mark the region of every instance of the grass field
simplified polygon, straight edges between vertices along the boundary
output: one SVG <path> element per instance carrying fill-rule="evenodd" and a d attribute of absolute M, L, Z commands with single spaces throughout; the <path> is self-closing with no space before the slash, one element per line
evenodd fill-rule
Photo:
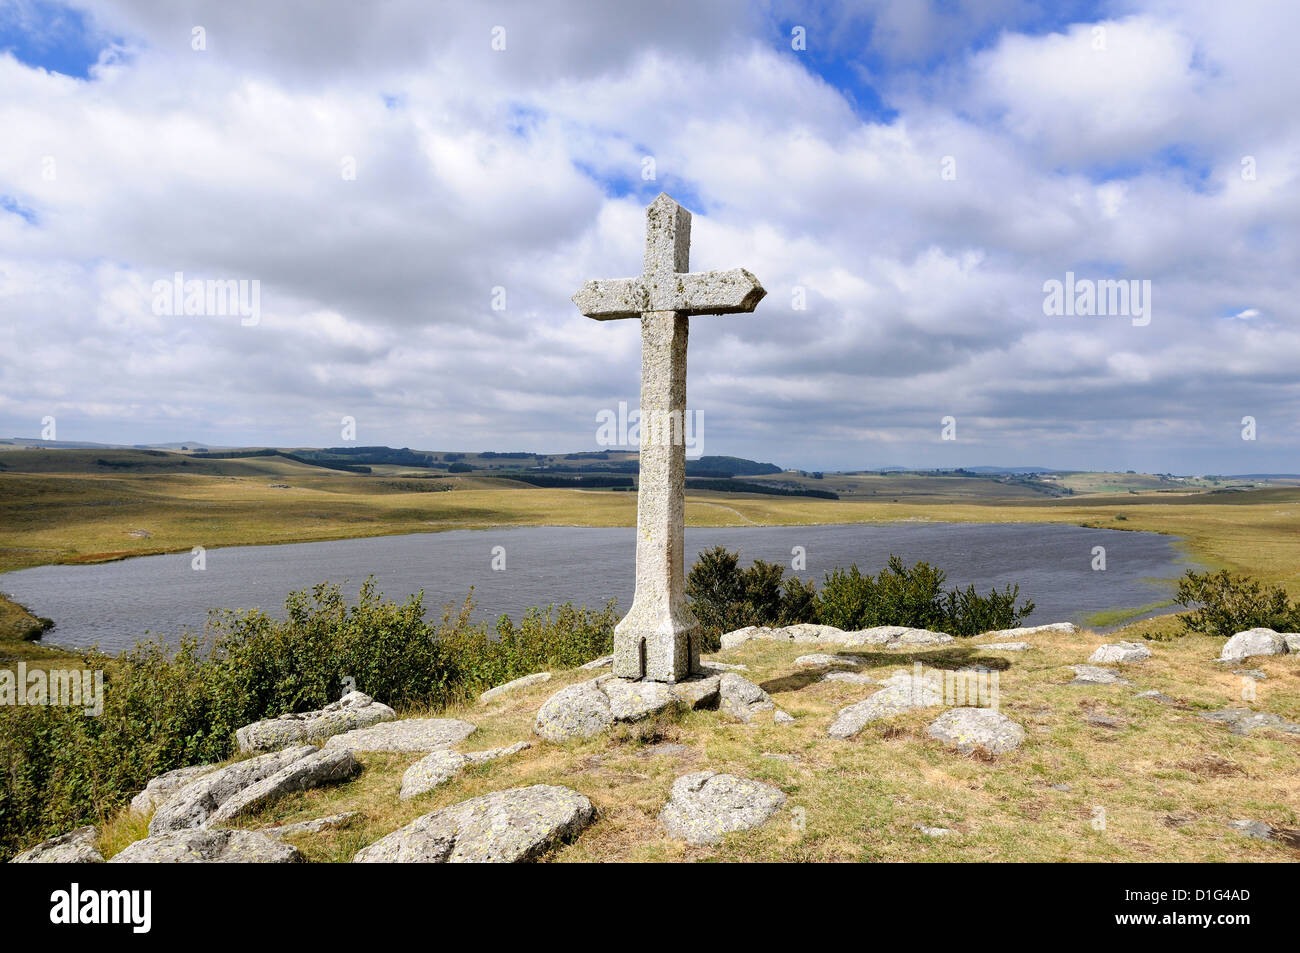
<path fill-rule="evenodd" d="M 87 563 L 203 547 L 308 541 L 454 529 L 536 525 L 629 526 L 635 524 L 635 493 L 604 490 L 542 489 L 483 474 L 444 475 L 383 465 L 367 476 L 327 470 L 279 458 L 202 460 L 178 453 L 87 450 L 9 450 L 0 457 L 0 572 L 49 563 Z M 1246 572 L 1300 593 L 1300 487 L 1285 486 L 1227 492 L 1193 489 L 1050 497 L 1019 484 L 987 479 L 917 475 L 830 475 L 821 481 L 784 474 L 773 478 L 847 492 L 842 500 L 688 491 L 686 516 L 692 526 L 798 525 L 897 521 L 1048 522 L 1173 534 L 1186 540 L 1187 554 L 1208 565 Z M 28 617 L 11 607 L 0 614 L 0 640 L 11 639 Z"/>
<path fill-rule="evenodd" d="M 830 740 L 825 731 L 839 708 L 863 699 L 873 688 L 819 680 L 821 671 L 800 670 L 792 661 L 816 646 L 754 641 L 716 657 L 748 666 L 745 676 L 762 685 L 797 722 L 778 726 L 767 713 L 744 725 L 714 711 L 693 712 L 567 745 L 542 742 L 515 756 L 475 767 L 426 795 L 404 803 L 396 798 L 403 772 L 419 755 L 362 754 L 364 772 L 352 783 L 288 796 L 238 826 L 252 828 L 357 810 L 362 816 L 351 828 L 290 838 L 313 862 L 347 861 L 360 848 L 421 815 L 473 796 L 534 783 L 564 784 L 591 798 L 599 814 L 593 826 L 552 858 L 558 861 L 1184 861 L 1296 860 L 1295 848 L 1244 838 L 1226 825 L 1244 817 L 1292 829 L 1300 813 L 1300 751 L 1293 737 L 1261 731 L 1243 738 L 1198 717 L 1201 712 L 1240 704 L 1241 679 L 1213 662 L 1222 640 L 1199 636 L 1152 642 L 1153 659 L 1123 669 L 1136 686 L 1069 686 L 1069 665 L 1084 662 L 1102 638 L 1082 631 L 1071 636 L 1038 634 L 1028 653 L 987 652 L 974 643 L 920 651 L 848 650 L 866 662 L 861 670 L 880 678 L 918 662 L 937 669 L 981 664 L 998 672 L 1000 711 L 1024 726 L 1028 739 L 1019 750 L 996 757 L 959 755 L 925 736 L 940 708 L 913 711 L 869 725 L 853 740 Z M 656 819 L 677 776 L 705 769 L 761 780 L 782 789 L 787 803 L 764 827 L 729 837 L 717 847 L 692 847 L 668 837 Z M 479 727 L 460 750 L 475 751 L 530 738 L 538 706 L 562 686 L 593 675 L 574 671 L 484 705 L 471 704 L 439 714 L 467 719 Z M 1293 656 L 1250 660 L 1268 674 L 1252 707 L 1300 718 L 1300 681 Z M 109 818 L 100 839 L 106 855 L 145 835 L 145 820 L 122 813 Z M 1117 635 L 1128 639 L 1156 633 L 1172 619 L 1136 624 Z M 1140 689 L 1157 689 L 1177 700 L 1172 706 L 1134 697 Z M 917 824 L 952 830 L 946 837 L 927 837 Z M 1100 714 L 1120 727 L 1101 727 L 1085 720 Z M 670 741 L 684 749 L 660 754 L 653 746 Z"/>

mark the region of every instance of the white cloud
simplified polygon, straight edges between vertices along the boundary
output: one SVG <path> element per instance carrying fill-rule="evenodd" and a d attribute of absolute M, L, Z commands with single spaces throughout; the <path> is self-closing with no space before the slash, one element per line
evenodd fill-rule
<path fill-rule="evenodd" d="M 693 267 L 750 267 L 770 291 L 756 314 L 693 321 L 689 403 L 706 413 L 709 449 L 807 467 L 1016 462 L 1087 466 L 1140 456 L 1149 468 L 1227 470 L 1237 446 L 1202 438 L 1232 414 L 1298 420 L 1295 310 L 1300 138 L 1291 79 L 1269 79 L 1289 59 L 1286 6 L 1268 28 L 1213 6 L 1136 5 L 1104 21 L 1106 51 L 1091 50 L 1092 23 L 1018 34 L 1027 7 L 870 4 L 873 49 L 892 41 L 897 64 L 950 54 L 934 74 L 879 68 L 877 78 L 899 118 L 871 123 L 788 46 L 772 20 L 746 6 L 676 4 L 661 16 L 607 6 L 566 18 L 531 4 L 507 4 L 429 20 L 422 5 L 274 4 L 245 10 L 195 3 L 142 6 L 107 1 L 90 4 L 97 22 L 132 51 L 81 82 L 0 57 L 0 191 L 34 213 L 35 224 L 0 208 L 0 433 L 35 434 L 41 415 L 57 412 L 66 439 L 336 444 L 340 415 L 356 415 L 361 441 L 445 449 L 591 449 L 596 410 L 636 398 L 639 343 L 636 322 L 590 323 L 567 300 L 583 279 L 631 274 L 641 266 L 642 199 L 621 194 L 627 186 L 670 189 L 696 208 Z M 149 309 L 149 285 L 180 270 L 190 277 L 260 279 L 263 321 L 249 329 L 228 318 L 160 318 Z M 1066 273 L 1152 281 L 1154 320 L 1143 329 L 1122 318 L 1044 318 L 1041 285 Z M 936 442 L 939 417 L 963 420 L 972 459 Z M 1295 469 L 1296 428 L 1273 427 L 1275 469 Z M 815 30 L 839 23 L 844 44 L 861 18 L 833 8 Z M 494 54 L 487 33 L 495 22 L 508 26 L 508 50 Z M 988 47 L 967 45 L 1000 21 L 1013 24 Z M 189 49 L 190 25 L 208 29 L 208 50 Z M 659 180 L 641 183 L 641 160 L 653 155 Z M 808 310 L 791 308 L 793 286 L 807 289 Z M 491 309 L 493 287 L 506 288 L 507 310 Z M 357 162 L 354 182 L 340 174 L 345 157 Z"/>

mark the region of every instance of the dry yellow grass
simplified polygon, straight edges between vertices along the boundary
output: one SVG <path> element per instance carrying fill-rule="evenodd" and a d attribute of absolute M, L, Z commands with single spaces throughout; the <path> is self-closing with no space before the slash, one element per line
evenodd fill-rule
<path fill-rule="evenodd" d="M 591 798 L 600 813 L 593 826 L 550 858 L 556 861 L 678 861 L 707 859 L 785 861 L 1293 861 L 1300 855 L 1288 847 L 1245 838 L 1225 825 L 1243 817 L 1294 828 L 1300 815 L 1300 736 L 1261 731 L 1244 738 L 1198 716 L 1203 711 L 1244 704 L 1300 721 L 1300 661 L 1294 657 L 1254 658 L 1249 664 L 1268 673 L 1252 703 L 1241 702 L 1242 678 L 1214 662 L 1222 640 L 1197 636 L 1151 642 L 1154 658 L 1122 668 L 1134 686 L 1069 686 L 1071 664 L 1082 663 L 1105 638 L 1084 633 L 1031 636 L 1035 649 L 1022 653 L 987 652 L 972 644 L 920 651 L 852 650 L 867 662 L 862 670 L 880 677 L 916 662 L 944 669 L 980 663 L 998 671 L 1001 711 L 1026 727 L 1027 740 L 1019 750 L 996 758 L 959 755 L 927 737 L 924 729 L 943 709 L 923 709 L 869 725 L 851 741 L 829 739 L 825 730 L 840 707 L 863 699 L 875 688 L 822 680 L 792 663 L 814 647 L 756 642 L 717 657 L 749 666 L 746 676 L 764 685 L 797 722 L 782 727 L 765 715 L 746 725 L 712 711 L 690 712 L 566 746 L 542 742 L 530 733 L 537 708 L 552 692 L 593 673 L 570 672 L 487 705 L 467 705 L 444 714 L 469 719 L 480 727 L 460 750 L 476 750 L 533 738 L 530 750 L 474 768 L 423 797 L 404 803 L 397 798 L 402 773 L 417 755 L 364 755 L 364 773 L 355 782 L 287 797 L 241 825 L 252 828 L 354 810 L 364 816 L 349 829 L 290 837 L 312 861 L 345 861 L 366 844 L 425 813 L 486 792 L 535 783 L 565 784 Z M 716 847 L 692 847 L 668 837 L 656 820 L 675 777 L 702 769 L 734 773 L 774 784 L 787 794 L 786 806 L 761 829 L 735 834 Z M 1172 619 L 1132 625 L 1108 640 L 1169 632 Z M 1134 697 L 1152 687 L 1179 701 L 1173 707 Z M 1094 726 L 1084 719 L 1093 712 L 1122 721 L 1120 729 Z M 651 745 L 670 741 L 687 747 L 684 754 L 654 754 Z M 914 824 L 948 828 L 956 833 L 942 838 L 926 837 Z M 122 846 L 121 828 L 109 823 L 113 848 Z"/>

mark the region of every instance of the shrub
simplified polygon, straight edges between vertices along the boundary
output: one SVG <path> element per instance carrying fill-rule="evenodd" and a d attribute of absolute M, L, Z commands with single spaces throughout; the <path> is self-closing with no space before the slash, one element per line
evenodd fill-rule
<path fill-rule="evenodd" d="M 686 593 L 692 601 L 691 607 L 701 626 L 701 646 L 706 651 L 717 651 L 721 634 L 749 625 L 784 625 L 815 620 L 814 587 L 812 582 L 804 583 L 795 577 L 784 579 L 784 566 L 756 559 L 749 568 L 739 568 L 739 555 L 719 546 L 700 553 L 686 579 Z"/>
<path fill-rule="evenodd" d="M 1261 627 L 1282 631 L 1294 631 L 1300 627 L 1300 604 L 1291 604 L 1285 590 L 1279 587 L 1266 587 L 1258 581 L 1223 570 L 1216 573 L 1197 573 L 1189 569 L 1179 583 L 1175 597 L 1177 603 L 1186 607 L 1197 606 L 1195 610 L 1184 617 L 1185 631 L 1228 637 L 1246 629 Z"/>
<path fill-rule="evenodd" d="M 827 574 L 816 604 L 819 621 L 848 631 L 883 625 L 901 625 L 942 631 L 958 636 L 969 636 L 996 629 L 1011 628 L 1033 611 L 1034 605 L 1030 600 L 1017 607 L 1019 586 L 1007 586 L 1001 593 L 994 589 L 986 597 L 979 596 L 973 586 L 944 592 L 945 573 L 922 560 L 909 569 L 898 556 L 892 556 L 877 577 L 861 573 L 855 563 L 846 570 L 838 568 Z"/>
<path fill-rule="evenodd" d="M 425 622 L 422 592 L 399 604 L 385 599 L 368 579 L 351 607 L 338 586 L 323 584 L 287 597 L 287 618 L 279 621 L 259 611 L 216 613 L 203 639 L 188 633 L 175 648 L 150 640 L 115 658 L 87 652 L 82 664 L 105 672 L 104 710 L 100 717 L 86 717 L 78 707 L 17 706 L 0 709 L 0 860 L 35 841 L 102 818 L 138 792 L 151 777 L 177 767 L 225 759 L 233 755 L 233 731 L 245 724 L 276 715 L 320 708 L 353 686 L 398 709 L 439 708 L 496 684 L 549 666 L 570 667 L 612 650 L 614 603 L 599 612 L 568 605 L 528 610 L 517 626 L 503 615 L 492 640 L 487 626 L 471 621 L 473 591 L 458 610 L 447 606 L 439 623 Z"/>

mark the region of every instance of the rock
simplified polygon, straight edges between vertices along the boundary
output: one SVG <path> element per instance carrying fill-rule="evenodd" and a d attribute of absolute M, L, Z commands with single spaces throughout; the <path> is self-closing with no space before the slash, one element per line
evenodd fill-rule
<path fill-rule="evenodd" d="M 784 804 L 785 796 L 779 789 L 764 783 L 710 771 L 704 771 L 681 776 L 672 785 L 670 799 L 659 815 L 659 820 L 672 836 L 697 845 L 716 843 L 727 833 L 755 828 L 770 818 Z"/>
<path fill-rule="evenodd" d="M 296 863 L 305 861 L 298 849 L 259 832 L 204 828 L 176 831 L 134 842 L 110 860 L 111 863 Z"/>
<path fill-rule="evenodd" d="M 1050 785 L 1052 789 L 1061 792 L 1069 792 L 1072 790 L 1071 785 L 1064 783 Z"/>
<path fill-rule="evenodd" d="M 950 634 L 921 629 L 909 629 L 896 638 L 887 643 L 887 647 L 893 648 L 898 647 L 921 646 L 952 643 L 956 639 Z"/>
<path fill-rule="evenodd" d="M 989 637 L 1007 640 L 1018 640 L 1028 636 L 1047 633 L 1063 634 L 1067 635 L 1077 633 L 1077 628 L 1073 623 L 1065 622 L 1000 630 L 993 630 L 982 634 L 983 637 Z"/>
<path fill-rule="evenodd" d="M 1287 641 L 1283 636 L 1271 629 L 1265 628 L 1254 628 L 1234 634 L 1221 649 L 1220 661 L 1238 661 L 1252 656 L 1285 654 L 1289 651 Z"/>
<path fill-rule="evenodd" d="M 941 678 L 914 678 L 910 673 L 900 672 L 886 681 L 886 686 L 863 701 L 841 709 L 828 731 L 829 737 L 843 739 L 853 737 L 867 724 L 876 720 L 916 708 L 943 704 Z"/>
<path fill-rule="evenodd" d="M 780 630 L 765 627 L 750 626 L 722 634 L 719 645 L 723 651 L 730 649 L 754 640 L 766 640 L 781 639 L 782 637 L 777 634 Z"/>
<path fill-rule="evenodd" d="M 1176 704 L 1176 700 L 1156 690 L 1148 690 L 1136 694 L 1134 697 L 1155 701 L 1164 704 Z"/>
<path fill-rule="evenodd" d="M 1094 726 L 1112 729 L 1121 729 L 1127 724 L 1122 720 L 1112 716 L 1096 712 L 1090 712 L 1084 717 L 1085 722 Z"/>
<path fill-rule="evenodd" d="M 345 828 L 351 825 L 357 818 L 361 817 L 361 813 L 357 811 L 347 811 L 311 820 L 260 829 L 258 832 L 270 837 L 276 838 L 303 833 L 319 833 L 329 830 Z"/>
<path fill-rule="evenodd" d="M 927 826 L 922 824 L 914 824 L 914 828 L 926 836 L 935 838 L 948 836 L 954 833 L 951 829 Z"/>
<path fill-rule="evenodd" d="M 576 739 L 591 737 L 609 728 L 614 722 L 609 700 L 596 679 L 565 687 L 553 695 L 539 709 L 534 728 L 535 733 L 547 740 L 558 743 Z"/>
<path fill-rule="evenodd" d="M 885 645 L 897 639 L 906 632 L 911 631 L 909 627 L 888 625 L 847 632 L 844 644 L 849 645 Z"/>
<path fill-rule="evenodd" d="M 781 630 L 789 640 L 798 643 L 834 642 L 841 641 L 845 634 L 843 630 L 833 626 L 807 623 L 788 625 Z"/>
<path fill-rule="evenodd" d="M 535 859 L 582 830 L 594 819 L 595 811 L 589 799 L 563 786 L 535 785 L 487 794 L 423 816 L 359 851 L 353 860 L 360 863 L 417 862 L 519 862 Z"/>
<path fill-rule="evenodd" d="M 1288 648 L 1288 653 L 1295 653 L 1300 654 L 1300 633 L 1281 633 L 1282 637 Z"/>
<path fill-rule="evenodd" d="M 1118 672 L 1112 669 L 1102 668 L 1092 665 L 1075 665 L 1071 667 L 1076 677 L 1068 684 L 1075 685 L 1104 685 L 1113 684 L 1130 685 L 1131 683 L 1119 676 Z"/>
<path fill-rule="evenodd" d="M 1269 825 L 1261 821 L 1241 819 L 1230 821 L 1228 826 L 1249 838 L 1267 841 L 1274 841 L 1274 829 Z"/>
<path fill-rule="evenodd" d="M 476 730 L 476 726 L 463 720 L 427 718 L 397 720 L 350 731 L 331 737 L 325 745 L 326 750 L 342 748 L 355 752 L 380 751 L 407 752 L 427 752 L 449 748 L 463 740 Z"/>
<path fill-rule="evenodd" d="M 1263 671 L 1256 669 L 1237 669 L 1232 673 L 1237 675 L 1250 678 L 1257 681 L 1267 680 L 1267 675 Z"/>
<path fill-rule="evenodd" d="M 631 723 L 648 718 L 671 707 L 706 708 L 717 705 L 720 677 L 715 675 L 695 676 L 675 683 L 625 679 L 606 674 L 595 679 L 562 689 L 545 702 L 539 710 L 534 730 L 541 737 L 557 742 L 594 736 L 617 722 Z"/>
<path fill-rule="evenodd" d="M 295 714 L 288 714 L 244 726 L 236 731 L 236 739 L 241 753 L 252 753 L 270 751 L 315 740 L 322 740 L 338 733 L 394 719 L 396 715 L 391 707 L 375 702 L 370 696 L 354 690 L 321 710 Z"/>
<path fill-rule="evenodd" d="M 651 681 L 632 681 L 616 678 L 600 684 L 609 701 L 610 710 L 615 721 L 632 722 L 642 720 L 669 707 L 676 705 L 678 700 L 676 695 L 667 683 Z"/>
<path fill-rule="evenodd" d="M 688 746 L 678 743 L 660 743 L 644 748 L 639 752 L 639 756 L 645 758 L 661 756 L 669 756 L 678 757 L 687 755 L 691 750 Z"/>
<path fill-rule="evenodd" d="M 209 815 L 208 824 L 218 824 L 227 822 L 245 813 L 257 810 L 271 801 L 286 794 L 347 780 L 361 769 L 351 750 L 326 748 L 315 752 L 293 762 L 274 774 L 250 785 L 225 800 Z"/>
<path fill-rule="evenodd" d="M 727 671 L 747 671 L 748 667 L 743 664 L 735 664 L 727 663 L 711 660 L 705 660 L 700 663 L 702 669 L 706 672 L 714 674 L 720 674 Z"/>
<path fill-rule="evenodd" d="M 486 704 L 503 695 L 513 691 L 549 681 L 552 677 L 550 672 L 538 672 L 521 677 L 490 689 L 482 693 L 479 698 L 480 703 Z"/>
<path fill-rule="evenodd" d="M 819 653 L 800 656 L 794 660 L 794 664 L 799 667 L 826 667 L 842 665 L 859 666 L 863 664 L 865 660 L 855 656 L 833 655 Z"/>
<path fill-rule="evenodd" d="M 130 812 L 140 816 L 146 816 L 188 783 L 215 770 L 215 765 L 205 764 L 176 769 L 154 778 L 148 782 L 145 789 L 134 797 L 130 804 Z"/>
<path fill-rule="evenodd" d="M 1151 657 L 1152 653 L 1145 645 L 1135 642 L 1125 641 L 1101 646 L 1087 659 L 1091 663 L 1104 664 L 1129 663 L 1142 661 Z"/>
<path fill-rule="evenodd" d="M 702 709 L 716 707 L 719 701 L 720 675 L 705 675 L 695 676 L 671 685 L 671 689 L 678 703 L 687 708 Z"/>
<path fill-rule="evenodd" d="M 808 624 L 799 624 L 778 628 L 750 626 L 724 634 L 721 638 L 721 647 L 725 650 L 756 640 L 768 640 L 798 643 L 821 643 L 836 644 L 848 647 L 867 645 L 884 645 L 892 647 L 944 644 L 954 641 L 951 635 L 903 626 L 879 626 L 864 630 L 846 631 L 832 626 Z"/>
<path fill-rule="evenodd" d="M 318 749 L 310 745 L 302 745 L 273 752 L 228 765 L 201 776 L 185 785 L 157 807 L 149 824 L 149 834 L 153 837 L 175 831 L 200 827 L 206 824 L 213 813 L 226 801 L 238 793 L 265 778 L 270 777 L 293 763 L 316 753 Z"/>
<path fill-rule="evenodd" d="M 776 710 L 773 717 L 774 723 L 781 724 L 788 724 L 792 723 L 796 720 L 793 716 L 786 712 L 781 710 Z"/>
<path fill-rule="evenodd" d="M 862 673 L 841 671 L 831 671 L 822 676 L 821 681 L 844 682 L 855 685 L 866 685 L 877 684 L 877 680 L 872 677 Z"/>
<path fill-rule="evenodd" d="M 1001 713 L 987 708 L 954 708 L 944 713 L 929 726 L 927 733 L 931 737 L 957 749 L 960 753 L 969 754 L 979 748 L 993 754 L 1002 754 L 1016 749 L 1023 743 L 1025 736 L 1024 728 Z"/>
<path fill-rule="evenodd" d="M 483 763 L 514 754 L 531 747 L 531 742 L 523 741 L 507 747 L 502 747 L 464 754 L 453 751 L 437 751 L 430 754 L 406 770 L 403 776 L 399 799 L 406 800 L 421 795 L 450 780 L 470 765 Z"/>
<path fill-rule="evenodd" d="M 972 647 L 986 650 L 995 651 L 1005 651 L 1016 652 L 1029 650 L 1031 647 L 1030 643 L 1022 641 L 1016 642 L 993 642 L 980 644 Z"/>
<path fill-rule="evenodd" d="M 1300 734 L 1300 724 L 1289 722 L 1274 713 L 1258 712 L 1242 708 L 1230 708 L 1214 712 L 1206 712 L 1201 714 L 1202 719 L 1228 724 L 1233 734 L 1244 736 L 1260 728 L 1272 729 L 1293 734 Z"/>
<path fill-rule="evenodd" d="M 790 763 L 794 763 L 798 760 L 793 756 L 785 753 L 767 752 L 763 752 L 760 756 L 766 759 L 775 760 Z"/>
<path fill-rule="evenodd" d="M 719 695 L 719 709 L 744 722 L 749 722 L 753 715 L 761 711 L 773 710 L 775 705 L 768 693 L 739 674 L 728 672 L 720 676 Z"/>
<path fill-rule="evenodd" d="M 95 826 L 85 826 L 43 842 L 18 854 L 9 863 L 101 863 L 105 860 L 95 845 L 97 833 Z"/>
<path fill-rule="evenodd" d="M 598 658 L 579 666 L 579 670 L 595 670 L 612 666 L 613 660 L 613 655 L 607 655 Z"/>

